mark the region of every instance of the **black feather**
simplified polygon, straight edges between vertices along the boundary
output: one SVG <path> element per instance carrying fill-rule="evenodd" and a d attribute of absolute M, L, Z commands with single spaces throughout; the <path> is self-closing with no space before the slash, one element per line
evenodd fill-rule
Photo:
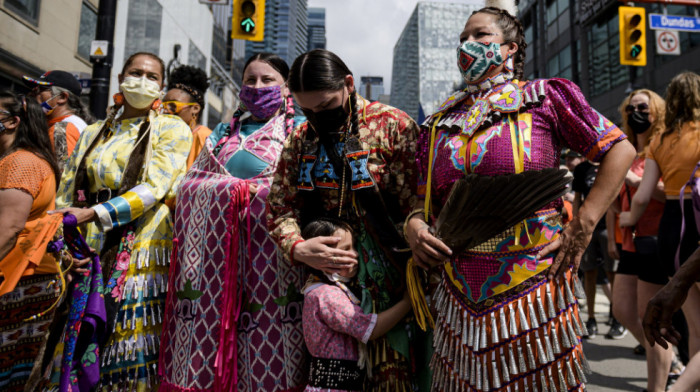
<path fill-rule="evenodd" d="M 455 252 L 460 252 L 478 245 L 513 226 L 524 219 L 532 216 L 535 212 L 566 193 L 571 179 L 567 174 L 567 170 L 550 168 L 541 170 L 501 176 L 486 176 L 470 174 L 455 183 L 448 198 L 439 215 L 435 227 L 436 235 Z"/>

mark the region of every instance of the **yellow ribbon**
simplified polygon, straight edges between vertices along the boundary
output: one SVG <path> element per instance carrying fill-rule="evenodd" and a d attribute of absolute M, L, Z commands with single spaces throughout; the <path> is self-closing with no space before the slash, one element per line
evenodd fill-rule
<path fill-rule="evenodd" d="M 406 282 L 414 314 L 418 325 L 423 331 L 427 331 L 428 325 L 432 330 L 435 326 L 434 320 L 431 314 L 425 298 L 425 294 L 420 279 L 420 272 L 413 258 L 410 258 L 407 263 L 406 272 Z M 427 223 L 429 219 L 430 209 L 430 201 L 432 177 L 432 168 L 433 164 L 436 127 L 443 113 L 440 113 L 434 121 L 431 131 L 427 179 L 425 195 L 424 214 L 424 221 Z"/>

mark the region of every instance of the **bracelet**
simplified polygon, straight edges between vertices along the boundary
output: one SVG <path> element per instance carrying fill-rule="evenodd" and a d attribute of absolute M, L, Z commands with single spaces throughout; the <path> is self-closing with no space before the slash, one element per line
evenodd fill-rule
<path fill-rule="evenodd" d="M 404 222 L 403 229 L 404 240 L 408 241 L 407 228 L 409 222 L 412 217 L 418 214 L 424 213 L 426 211 L 425 210 L 421 208 L 419 209 L 415 209 L 409 213 Z"/>

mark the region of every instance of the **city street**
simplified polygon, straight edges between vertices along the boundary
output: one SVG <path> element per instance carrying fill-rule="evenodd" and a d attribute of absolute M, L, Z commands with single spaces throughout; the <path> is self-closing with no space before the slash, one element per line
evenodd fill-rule
<path fill-rule="evenodd" d="M 645 357 L 633 354 L 633 349 L 638 343 L 629 332 L 622 340 L 610 340 L 603 337 L 610 327 L 604 324 L 608 319 L 609 302 L 599 287 L 596 297 L 596 318 L 598 322 L 599 334 L 593 339 L 584 341 L 584 351 L 594 373 L 588 376 L 589 380 L 587 387 L 588 392 L 641 391 L 646 387 L 646 368 Z M 584 322 L 587 318 L 584 311 L 581 318 Z"/>

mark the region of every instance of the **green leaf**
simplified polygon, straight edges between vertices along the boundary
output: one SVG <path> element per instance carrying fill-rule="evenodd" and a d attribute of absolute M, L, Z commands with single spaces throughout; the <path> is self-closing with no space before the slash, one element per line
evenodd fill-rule
<path fill-rule="evenodd" d="M 201 297 L 204 293 L 198 290 L 194 290 L 192 287 L 192 283 L 190 279 L 188 279 L 185 284 L 185 286 L 183 290 L 176 292 L 177 297 L 181 300 L 186 299 L 195 300 Z"/>

